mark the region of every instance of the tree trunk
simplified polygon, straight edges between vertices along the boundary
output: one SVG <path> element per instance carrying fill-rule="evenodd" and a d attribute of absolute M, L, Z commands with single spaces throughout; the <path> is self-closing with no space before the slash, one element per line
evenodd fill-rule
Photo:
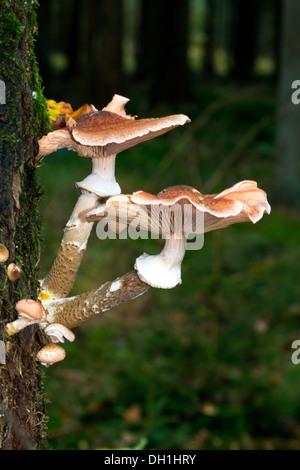
<path fill-rule="evenodd" d="M 137 78 L 148 78 L 150 100 L 152 104 L 170 103 L 179 102 L 190 98 L 190 76 L 188 64 L 189 0 L 143 0 L 141 13 L 140 36 L 140 48 L 138 56 L 138 65 Z"/>
<path fill-rule="evenodd" d="M 87 5 L 87 22 L 88 26 L 87 37 L 87 68 L 86 73 L 87 83 L 86 96 L 85 101 L 93 104 L 99 109 L 109 102 L 114 94 L 123 94 L 122 86 L 123 70 L 122 44 L 123 32 L 123 0 L 88 0 Z"/>
<path fill-rule="evenodd" d="M 205 27 L 204 25 L 205 38 L 204 53 L 203 68 L 205 77 L 210 77 L 214 76 L 214 57 L 215 35 L 215 27 L 216 5 L 215 0 L 206 0 L 205 7 Z"/>
<path fill-rule="evenodd" d="M 115 93 L 122 95 L 125 91 L 122 89 L 123 67 L 122 47 L 123 33 L 123 1 L 119 0 L 103 0 L 102 24 L 103 29 L 102 48 L 102 67 L 100 81 L 102 90 L 99 99 L 99 104 L 109 102 Z"/>
<path fill-rule="evenodd" d="M 300 162 L 299 158 L 300 152 L 300 106 L 299 99 L 300 93 L 296 89 L 292 89 L 293 82 L 300 80 L 299 69 L 300 46 L 299 39 L 300 17 L 300 4 L 299 0 L 287 0 L 283 2 L 282 33 L 280 66 L 279 94 L 278 99 L 278 112 L 279 116 L 278 120 L 277 141 L 277 156 L 275 182 L 275 194 L 278 200 L 289 205 L 300 207 Z M 292 93 L 296 93 L 296 103 L 292 104 Z M 300 82 L 297 86 L 298 90 Z"/>
<path fill-rule="evenodd" d="M 274 27 L 273 40 L 274 60 L 275 64 L 274 69 L 273 79 L 276 84 L 278 83 L 280 75 L 281 61 L 281 56 L 280 58 L 281 51 L 282 25 L 283 0 L 275 0 L 274 7 Z"/>
<path fill-rule="evenodd" d="M 42 449 L 45 432 L 45 410 L 39 366 L 34 356 L 39 346 L 39 336 L 34 326 L 28 327 L 21 334 L 8 338 L 4 325 L 16 318 L 15 305 L 20 298 L 36 298 L 38 285 L 36 271 L 39 256 L 40 242 L 40 226 L 37 205 L 41 193 L 36 182 L 34 158 L 38 149 L 37 139 L 49 130 L 45 103 L 33 48 L 36 25 L 35 1 L 31 2 L 0 0 L 0 39 L 1 43 L 0 56 L 0 80 L 5 83 L 5 93 L 0 98 L 0 242 L 9 249 L 9 259 L 0 265 L 0 448 L 4 450 Z M 22 276 L 14 282 L 10 281 L 6 275 L 6 267 L 11 261 L 22 267 Z"/>
<path fill-rule="evenodd" d="M 137 69 L 135 75 L 137 81 L 144 81 L 147 83 L 151 83 L 153 79 L 153 72 L 155 60 L 155 49 L 152 45 L 156 35 L 153 35 L 153 25 L 157 25 L 158 13 L 159 6 L 156 1 L 148 0 L 141 0 L 140 7 L 140 15 L 138 31 L 137 50 Z"/>
<path fill-rule="evenodd" d="M 240 82 L 245 82 L 249 81 L 253 78 L 254 64 L 256 56 L 257 39 L 260 5 L 259 0 L 254 0 L 246 2 L 238 0 L 232 0 L 232 14 L 233 18 L 232 31 L 232 43 L 233 65 L 232 76 Z"/>

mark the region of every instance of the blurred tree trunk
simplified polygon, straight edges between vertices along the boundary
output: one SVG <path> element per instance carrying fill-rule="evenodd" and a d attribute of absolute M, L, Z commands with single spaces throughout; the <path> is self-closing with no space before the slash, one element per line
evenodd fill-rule
<path fill-rule="evenodd" d="M 85 90 L 87 103 L 93 102 L 94 91 L 97 86 L 97 81 L 99 87 L 101 80 L 101 42 L 103 25 L 101 18 L 102 0 L 87 0 L 84 5 L 86 12 L 86 28 L 85 32 L 86 36 L 86 53 L 85 76 L 86 88 Z M 92 103 L 97 107 L 97 102 Z"/>
<path fill-rule="evenodd" d="M 122 46 L 123 36 L 123 4 L 122 0 L 102 0 L 103 4 L 102 23 L 103 27 L 102 50 L 102 66 L 101 83 L 102 89 L 101 94 L 103 97 L 103 103 L 110 101 L 114 93 L 122 94 L 123 86 L 123 56 L 122 54 L 123 50 Z"/>
<path fill-rule="evenodd" d="M 205 33 L 204 52 L 203 69 L 205 77 L 210 77 L 214 76 L 214 61 L 215 29 L 216 0 L 206 0 L 205 7 Z"/>
<path fill-rule="evenodd" d="M 81 75 L 82 70 L 80 60 L 81 44 L 82 40 L 81 23 L 81 0 L 71 0 L 70 3 L 63 2 L 67 16 L 66 20 L 62 26 L 64 29 L 64 34 L 65 52 L 67 56 L 68 62 L 68 66 L 65 73 L 65 77 L 69 80 L 77 76 L 77 77 Z"/>
<path fill-rule="evenodd" d="M 283 5 L 282 29 L 279 88 L 278 99 L 278 112 L 279 116 L 278 120 L 277 141 L 277 160 L 275 180 L 276 189 L 275 194 L 278 200 L 284 203 L 300 207 L 300 135 L 299 131 L 300 127 L 300 104 L 293 104 L 291 98 L 296 89 L 292 89 L 292 83 L 297 80 L 300 80 L 300 70 L 299 66 L 300 50 L 299 34 L 300 26 L 300 4 L 299 0 L 284 0 Z"/>
<path fill-rule="evenodd" d="M 123 61 L 122 52 L 123 30 L 123 4 L 122 0 L 91 0 L 87 1 L 88 9 L 88 61 L 86 73 L 88 78 L 87 85 L 87 91 L 86 102 L 94 101 L 95 106 L 101 108 L 107 104 L 115 93 L 122 94 L 123 86 Z"/>
<path fill-rule="evenodd" d="M 54 23 L 50 21 L 51 15 L 51 0 L 43 0 L 42 4 L 37 13 L 38 25 L 38 35 L 36 51 L 38 58 L 40 73 L 44 78 L 43 83 L 46 88 L 48 87 L 48 83 L 51 74 L 51 70 L 49 58 L 51 50 L 51 42 L 50 29 L 49 25 Z"/>
<path fill-rule="evenodd" d="M 140 32 L 140 50 L 138 56 L 138 69 L 137 76 L 142 78 L 144 77 L 149 80 L 149 91 L 152 104 L 164 103 L 170 103 L 187 99 L 190 94 L 190 77 L 188 63 L 189 6 L 189 0 L 142 0 Z"/>
<path fill-rule="evenodd" d="M 0 242 L 8 248 L 10 254 L 6 264 L 0 264 L 0 448 L 4 450 L 21 449 L 42 449 L 45 432 L 45 411 L 41 377 L 35 354 L 39 346 L 39 339 L 34 326 L 28 327 L 20 334 L 10 337 L 6 335 L 5 324 L 16 318 L 15 303 L 21 298 L 36 298 L 38 284 L 36 270 L 39 254 L 40 228 L 39 217 L 37 208 L 40 192 L 36 182 L 34 158 L 38 148 L 37 140 L 45 132 L 48 121 L 40 79 L 35 60 L 33 35 L 36 31 L 35 1 L 31 2 L 0 0 L 0 39 L 1 43 L 0 56 L 0 78 L 6 85 L 6 99 L 2 96 L 0 107 Z M 8 280 L 5 268 L 12 261 L 22 267 L 22 276 L 14 283 Z"/>
<path fill-rule="evenodd" d="M 232 0 L 232 53 L 233 65 L 231 73 L 234 78 L 242 82 L 250 81 L 253 77 L 253 71 L 256 54 L 257 39 L 260 5 L 260 0 L 243 1 L 239 0 Z"/>
<path fill-rule="evenodd" d="M 152 0 L 141 0 L 140 17 L 138 33 L 137 56 L 137 65 L 136 76 L 137 80 L 145 81 L 150 83 L 153 79 L 153 73 L 155 60 L 155 56 L 153 32 L 153 26 L 156 22 L 158 17 L 158 11 L 160 4 Z"/>
<path fill-rule="evenodd" d="M 274 9 L 274 28 L 273 35 L 274 59 L 275 63 L 274 70 L 273 79 L 275 83 L 278 83 L 280 71 L 280 66 L 281 66 L 280 62 L 281 58 L 280 55 L 281 49 L 282 27 L 283 0 L 275 0 Z"/>

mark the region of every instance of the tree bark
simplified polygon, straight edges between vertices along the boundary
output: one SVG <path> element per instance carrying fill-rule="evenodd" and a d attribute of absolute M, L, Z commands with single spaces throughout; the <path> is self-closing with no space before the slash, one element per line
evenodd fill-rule
<path fill-rule="evenodd" d="M 190 98 L 190 76 L 188 63 L 189 5 L 189 0 L 166 0 L 162 2 L 161 0 L 143 0 L 142 4 L 140 30 L 139 34 L 140 38 L 140 47 L 138 57 L 138 65 L 137 78 L 145 78 L 148 82 L 150 100 L 152 104 L 171 104 L 175 102 L 180 102 Z"/>
<path fill-rule="evenodd" d="M 123 94 L 122 86 L 123 70 L 122 44 L 123 34 L 123 4 L 122 0 L 90 0 L 86 3 L 87 13 L 87 47 L 86 51 L 87 59 L 86 81 L 87 83 L 85 102 L 92 103 L 99 109 L 109 102 L 114 94 Z"/>
<path fill-rule="evenodd" d="M 239 0 L 232 0 L 232 14 L 233 18 L 232 31 L 232 48 L 233 62 L 232 77 L 241 82 L 245 82 L 249 81 L 253 78 L 254 64 L 256 56 L 257 44 L 257 37 L 260 6 L 259 0 L 253 0 L 250 2 L 243 2 Z"/>
<path fill-rule="evenodd" d="M 215 0 L 206 0 L 205 7 L 205 24 L 204 28 L 205 36 L 204 55 L 203 66 L 205 77 L 214 77 L 214 57 L 215 35 L 215 25 L 216 5 Z"/>
<path fill-rule="evenodd" d="M 36 31 L 36 1 L 31 2 L 0 0 L 0 39 L 1 43 L 0 56 L 0 80 L 5 83 L 5 97 L 2 96 L 0 107 L 0 242 L 9 249 L 9 259 L 0 266 L 0 448 L 4 450 L 42 449 L 45 432 L 45 409 L 40 372 L 35 356 L 36 351 L 40 348 L 39 336 L 34 325 L 27 328 L 20 334 L 8 339 L 4 325 L 16 318 L 15 305 L 20 298 L 31 298 L 36 299 L 38 286 L 36 268 L 39 259 L 40 241 L 40 223 L 37 205 L 41 192 L 36 181 L 34 158 L 38 149 L 37 140 L 49 130 L 46 106 L 34 53 L 34 35 Z M 22 267 L 22 275 L 17 281 L 11 282 L 6 275 L 6 267 L 11 261 Z"/>

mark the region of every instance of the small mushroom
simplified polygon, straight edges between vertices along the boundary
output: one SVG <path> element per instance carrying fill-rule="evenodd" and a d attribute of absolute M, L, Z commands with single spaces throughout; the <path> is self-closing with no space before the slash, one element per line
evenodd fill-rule
<path fill-rule="evenodd" d="M 157 255 L 142 254 L 135 262 L 135 268 L 141 280 L 153 287 L 164 288 L 171 288 L 181 283 L 181 264 L 185 253 L 187 237 L 191 233 L 199 234 L 226 227 L 232 224 L 249 221 L 255 223 L 266 213 L 270 213 L 271 209 L 266 197 L 266 193 L 257 187 L 257 183 L 253 181 L 243 181 L 219 194 L 203 195 L 194 188 L 182 185 L 168 188 L 160 192 L 157 196 L 141 191 L 128 195 L 122 195 L 109 198 L 105 205 L 87 214 L 87 219 L 92 221 L 107 219 L 109 224 L 117 231 L 134 222 L 144 229 L 163 237 L 165 241 L 164 249 Z M 185 210 L 187 207 L 190 211 Z"/>
<path fill-rule="evenodd" d="M 20 331 L 27 326 L 37 323 L 42 323 L 46 321 L 47 314 L 44 308 L 40 302 L 30 299 L 23 299 L 18 301 L 15 307 L 18 313 L 18 319 L 6 325 L 6 330 L 9 336 L 13 335 Z"/>
<path fill-rule="evenodd" d="M 65 358 L 66 354 L 64 349 L 60 346 L 54 343 L 50 343 L 45 346 L 38 352 L 36 357 L 38 361 L 40 361 L 43 366 L 48 367 L 53 364 L 57 362 L 61 361 Z"/>
<path fill-rule="evenodd" d="M 70 329 L 63 325 L 58 323 L 52 323 L 47 326 L 44 330 L 44 331 L 50 338 L 53 343 L 57 343 L 59 342 L 64 343 L 65 339 L 66 339 L 71 342 L 75 341 L 75 336 L 73 332 Z"/>
<path fill-rule="evenodd" d="M 7 262 L 7 260 L 9 256 L 9 252 L 6 246 L 0 243 L 0 263 L 4 263 L 6 260 Z"/>
<path fill-rule="evenodd" d="M 9 280 L 13 282 L 14 282 L 20 277 L 22 272 L 20 267 L 17 265 L 13 263 L 10 263 L 7 268 L 6 272 Z"/>

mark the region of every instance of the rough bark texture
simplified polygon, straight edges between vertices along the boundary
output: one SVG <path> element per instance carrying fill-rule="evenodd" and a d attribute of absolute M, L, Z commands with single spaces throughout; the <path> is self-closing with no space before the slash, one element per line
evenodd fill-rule
<path fill-rule="evenodd" d="M 5 323 L 16 319 L 15 304 L 21 298 L 36 298 L 38 285 L 36 277 L 36 267 L 39 257 L 40 227 L 37 207 L 40 191 L 37 186 L 33 161 L 38 149 L 37 139 L 49 130 L 46 112 L 46 107 L 34 54 L 34 36 L 36 29 L 35 2 L 0 0 L 0 79 L 5 83 L 6 103 L 0 104 L 0 242 L 7 246 L 11 255 L 5 264 L 0 265 L 0 343 L 1 347 L 0 366 L 0 450 L 41 449 L 45 432 L 45 411 L 39 367 L 35 359 L 35 353 L 40 346 L 36 326 L 29 327 L 19 335 L 8 339 L 5 329 Z M 9 262 L 17 263 L 22 269 L 22 276 L 14 283 L 8 280 L 5 269 Z"/>

